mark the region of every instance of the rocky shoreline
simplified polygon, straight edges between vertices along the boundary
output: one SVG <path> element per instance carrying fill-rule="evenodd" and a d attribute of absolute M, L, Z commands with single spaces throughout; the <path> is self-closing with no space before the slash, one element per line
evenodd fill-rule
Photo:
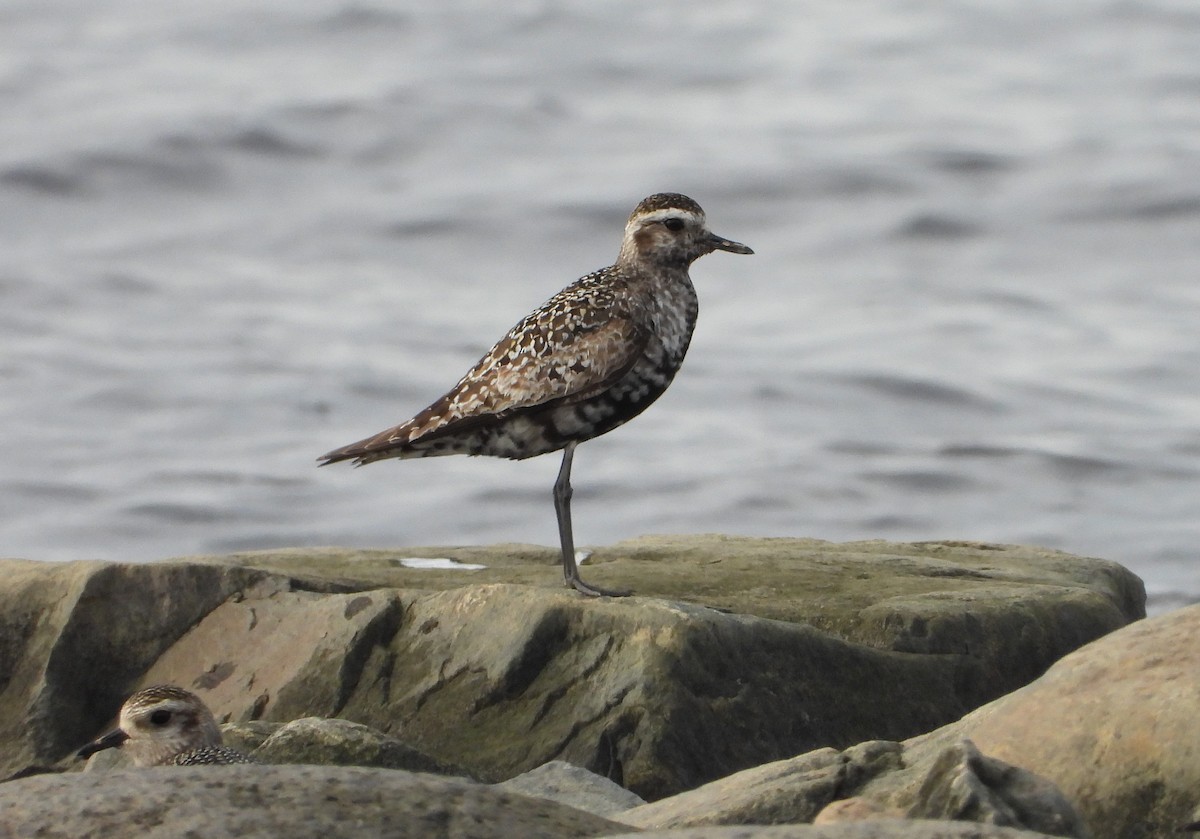
<path fill-rule="evenodd" d="M 639 596 L 618 600 L 587 599 L 562 588 L 553 550 L 523 546 L 383 550 L 297 549 L 136 564 L 1 561 L 0 652 L 7 677 L 0 700 L 0 800 L 16 836 L 181 836 L 203 819 L 202 836 L 617 836 L 994 836 L 1168 836 L 1190 820 L 1200 799 L 1200 745 L 1191 725 L 1200 696 L 1200 606 L 1145 620 L 1142 582 L 1116 563 L 1026 547 L 953 542 L 908 544 L 703 536 L 645 538 L 596 550 L 588 578 L 599 585 L 633 585 Z M 225 740 L 270 765 L 124 770 L 102 752 L 81 775 L 70 755 L 110 724 L 125 695 L 150 683 L 176 683 L 200 695 L 225 725 Z M 104 806 L 118 789 L 123 807 Z"/>

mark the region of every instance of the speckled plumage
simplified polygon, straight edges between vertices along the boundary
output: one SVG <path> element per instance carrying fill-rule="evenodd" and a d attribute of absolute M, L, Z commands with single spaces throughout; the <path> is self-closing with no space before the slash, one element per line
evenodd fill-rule
<path fill-rule="evenodd" d="M 717 249 L 738 253 L 753 253 L 748 247 L 714 235 L 706 228 L 704 211 L 690 197 L 664 192 L 644 199 L 630 215 L 617 262 L 572 283 L 514 326 L 447 394 L 406 422 L 322 456 L 323 465 L 349 459 L 360 465 L 384 459 L 466 454 L 520 459 L 566 449 L 557 497 L 569 488 L 570 457 L 575 445 L 616 428 L 643 411 L 667 388 L 684 359 L 696 321 L 699 303 L 687 269 L 694 260 Z M 568 583 L 583 591 L 573 570 L 574 557 L 567 558 L 562 509 L 558 510 Z"/>
<path fill-rule="evenodd" d="M 237 750 L 221 746 L 206 746 L 187 751 L 177 755 L 168 762 L 172 765 L 182 766 L 205 765 L 224 765 L 253 764 L 257 761 Z"/>
<path fill-rule="evenodd" d="M 109 748 L 121 748 L 137 767 L 171 765 L 220 765 L 255 763 L 253 759 L 242 753 L 221 745 L 221 733 L 211 712 L 199 697 L 187 690 L 171 685 L 155 685 L 139 691 L 128 698 L 121 708 L 118 728 L 79 750 L 79 757 L 86 758 L 98 751 Z"/>

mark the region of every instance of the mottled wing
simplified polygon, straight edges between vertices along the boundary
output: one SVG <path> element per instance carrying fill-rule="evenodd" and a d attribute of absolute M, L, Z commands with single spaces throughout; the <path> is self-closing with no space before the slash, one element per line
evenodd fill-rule
<path fill-rule="evenodd" d="M 325 455 L 322 460 L 329 463 L 352 458 L 367 462 L 399 455 L 403 448 L 419 440 L 443 437 L 520 410 L 556 402 L 568 403 L 589 398 L 622 377 L 641 356 L 649 337 L 606 291 L 578 284 L 568 288 L 516 325 L 443 397 L 405 423 L 367 439 Z"/>
<path fill-rule="evenodd" d="M 460 418 L 481 413 L 494 414 L 559 400 L 588 397 L 608 386 L 627 371 L 642 353 L 649 333 L 638 329 L 631 318 L 614 314 L 611 310 L 598 311 L 589 306 L 565 311 L 549 308 L 530 316 L 516 327 L 467 373 L 447 396 L 450 410 Z"/>

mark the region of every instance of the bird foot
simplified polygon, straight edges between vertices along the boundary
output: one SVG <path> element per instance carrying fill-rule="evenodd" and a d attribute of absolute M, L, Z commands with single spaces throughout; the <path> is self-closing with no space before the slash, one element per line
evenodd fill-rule
<path fill-rule="evenodd" d="M 631 596 L 634 592 L 629 589 L 607 589 L 594 586 L 585 582 L 580 577 L 576 576 L 566 580 L 567 586 L 589 597 L 624 597 Z"/>

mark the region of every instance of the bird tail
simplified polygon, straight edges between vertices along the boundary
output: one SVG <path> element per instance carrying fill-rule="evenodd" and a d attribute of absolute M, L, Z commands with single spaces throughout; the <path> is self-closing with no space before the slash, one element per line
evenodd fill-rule
<path fill-rule="evenodd" d="M 329 452 L 318 458 L 320 467 L 350 459 L 359 466 L 380 460 L 392 458 L 417 457 L 446 452 L 425 451 L 426 445 L 433 439 L 445 436 L 460 426 L 474 424 L 470 421 L 452 420 L 446 396 L 408 421 L 367 438 Z"/>

